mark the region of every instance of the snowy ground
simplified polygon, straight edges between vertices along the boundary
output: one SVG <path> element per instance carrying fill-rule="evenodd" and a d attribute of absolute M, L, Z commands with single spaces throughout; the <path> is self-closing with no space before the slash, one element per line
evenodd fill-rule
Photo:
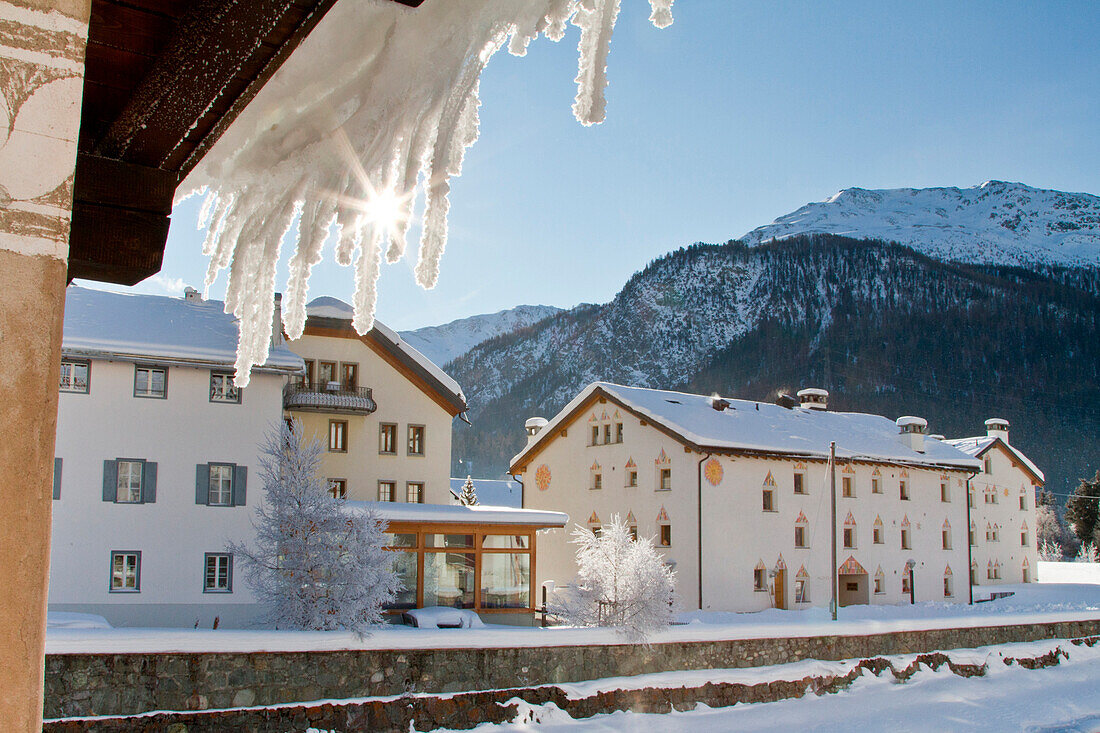
<path fill-rule="evenodd" d="M 972 606 L 932 602 L 894 606 L 855 606 L 841 609 L 839 622 L 831 622 L 827 610 L 787 611 L 773 610 L 750 614 L 692 612 L 680 615 L 683 622 L 653 637 L 654 642 L 689 641 L 836 634 L 871 634 L 891 631 L 1059 621 L 1100 617 L 1100 565 L 1065 563 L 1039 563 L 1040 583 L 975 588 L 975 599 L 987 597 L 991 589 L 1016 592 L 1014 596 Z M 279 651 L 424 648 L 477 648 L 505 646 L 563 646 L 623 642 L 622 638 L 607 629 L 552 628 L 548 629 L 488 625 L 478 629 L 416 629 L 402 626 L 384 627 L 363 638 L 343 632 L 279 632 L 267 630 L 210 630 L 138 628 L 50 628 L 47 632 L 47 654 L 87 653 L 239 651 Z"/>
<path fill-rule="evenodd" d="M 905 683 L 896 683 L 890 674 L 861 676 L 848 690 L 835 694 L 713 709 L 701 704 L 693 711 L 660 715 L 623 712 L 575 720 L 552 704 L 537 707 L 521 703 L 516 722 L 499 725 L 484 724 L 474 729 L 486 733 L 519 733 L 525 731 L 644 731 L 648 733 L 673 733 L 701 731 L 761 731 L 790 730 L 837 731 L 862 730 L 923 731 L 1030 731 L 1036 733 L 1083 733 L 1100 731 L 1100 645 L 1090 648 L 1050 641 L 947 652 L 955 662 L 988 663 L 988 672 L 985 677 L 961 678 L 942 666 L 939 672 L 924 668 Z M 664 687 L 695 686 L 708 680 L 750 683 L 770 680 L 799 679 L 805 674 L 847 672 L 850 662 L 806 662 L 752 670 L 719 671 L 711 678 L 694 671 L 644 676 Z M 1059 645 L 1070 655 L 1056 666 L 1038 670 L 1003 665 L 1000 656 L 1037 656 Z M 642 686 L 638 678 L 620 678 L 568 686 L 572 697 L 601 691 Z M 911 658 L 899 655 L 896 666 L 903 666 Z"/>

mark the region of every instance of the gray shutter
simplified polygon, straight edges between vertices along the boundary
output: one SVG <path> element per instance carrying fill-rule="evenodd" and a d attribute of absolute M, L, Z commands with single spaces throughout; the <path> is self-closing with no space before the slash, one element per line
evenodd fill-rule
<path fill-rule="evenodd" d="M 142 501 L 145 503 L 155 503 L 156 499 L 157 469 L 157 462 L 144 462 L 143 472 Z"/>
<path fill-rule="evenodd" d="M 52 497 L 55 501 L 60 499 L 62 468 L 62 458 L 56 456 L 54 461 L 53 482 L 53 492 Z"/>
<path fill-rule="evenodd" d="M 201 505 L 208 505 L 209 493 L 209 464 L 196 464 L 195 503 Z"/>
<path fill-rule="evenodd" d="M 232 500 L 231 502 L 233 506 L 244 506 L 246 502 L 247 466 L 234 466 L 233 472 L 232 495 Z"/>
<path fill-rule="evenodd" d="M 117 497 L 117 461 L 113 460 L 104 460 L 102 500 L 106 502 L 115 502 Z"/>

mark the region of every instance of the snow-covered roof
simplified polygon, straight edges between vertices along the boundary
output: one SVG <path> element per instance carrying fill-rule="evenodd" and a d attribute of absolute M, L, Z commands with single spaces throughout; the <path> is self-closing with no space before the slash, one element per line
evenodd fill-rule
<path fill-rule="evenodd" d="M 569 520 L 568 515 L 561 512 L 494 506 L 476 506 L 359 501 L 348 501 L 345 506 L 354 511 L 364 512 L 373 509 L 389 522 L 404 522 L 466 524 L 526 525 L 540 527 L 564 527 Z"/>
<path fill-rule="evenodd" d="M 980 468 L 980 462 L 950 445 L 936 440 L 925 440 L 925 452 L 918 452 L 902 443 L 896 422 L 879 415 L 816 410 L 797 407 L 790 409 L 774 404 L 727 398 L 730 406 L 721 412 L 713 408 L 711 396 L 626 386 L 597 382 L 586 387 L 539 433 L 537 439 L 512 459 L 512 465 L 520 463 L 546 440 L 557 434 L 556 427 L 569 421 L 596 392 L 622 405 L 653 424 L 663 427 L 685 443 L 701 449 L 744 451 L 827 458 L 832 440 L 837 442 L 837 456 L 841 458 L 887 461 L 940 466 L 971 470 Z"/>
<path fill-rule="evenodd" d="M 418 366 L 439 384 L 441 388 L 449 392 L 459 400 L 465 409 L 466 398 L 460 385 L 437 365 L 409 344 L 397 333 L 376 319 L 374 323 L 374 330 L 408 361 Z M 336 298 L 329 296 L 320 296 L 306 305 L 307 317 L 332 319 L 351 322 L 354 311 L 352 306 Z"/>
<path fill-rule="evenodd" d="M 522 507 L 522 485 L 516 480 L 498 480 L 473 478 L 473 482 L 479 505 L 489 506 Z M 450 482 L 450 490 L 456 500 L 461 491 L 466 479 L 451 477 Z"/>
<path fill-rule="evenodd" d="M 109 292 L 72 286 L 67 288 L 62 348 L 64 354 L 94 357 L 171 361 L 232 368 L 237 360 L 238 324 L 233 315 L 224 313 L 224 303 L 213 300 L 188 300 L 176 297 Z M 260 369 L 299 372 L 304 368 L 303 360 L 284 345 L 271 348 L 268 360 Z"/>
<path fill-rule="evenodd" d="M 1013 455 L 1031 472 L 1041 481 L 1045 483 L 1045 474 L 1025 455 L 1019 449 L 996 436 L 977 436 L 943 441 L 960 451 L 976 458 L 980 458 L 984 453 L 996 443 L 1000 443 Z"/>

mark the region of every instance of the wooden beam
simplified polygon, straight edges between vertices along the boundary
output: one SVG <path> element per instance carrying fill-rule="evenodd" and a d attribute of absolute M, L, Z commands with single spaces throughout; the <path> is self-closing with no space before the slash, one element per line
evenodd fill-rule
<path fill-rule="evenodd" d="M 127 163 L 80 152 L 77 157 L 74 185 L 74 200 L 95 204 L 100 204 L 166 215 L 171 213 L 174 194 L 180 177 L 174 172 Z"/>
<path fill-rule="evenodd" d="M 160 271 L 163 254 L 163 244 L 166 240 L 170 222 L 169 217 L 163 214 L 139 211 L 78 201 L 74 201 L 68 265 L 68 278 L 82 278 L 131 286 Z"/>

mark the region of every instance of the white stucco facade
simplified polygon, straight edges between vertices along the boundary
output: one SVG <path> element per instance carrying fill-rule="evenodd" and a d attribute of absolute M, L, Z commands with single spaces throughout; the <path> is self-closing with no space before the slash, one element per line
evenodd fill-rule
<path fill-rule="evenodd" d="M 829 413 L 798 407 L 781 413 L 776 406 L 737 401 L 724 414 L 744 424 L 750 448 L 706 445 L 707 438 L 721 434 L 692 424 L 692 415 L 709 422 L 718 419 L 709 408 L 693 412 L 692 402 L 710 398 L 645 390 L 648 395 L 666 395 L 689 419 L 675 425 L 647 407 L 630 401 L 639 394 L 604 384 L 603 389 L 590 388 L 545 427 L 513 461 L 513 470 L 523 474 L 525 507 L 566 512 L 579 525 L 592 527 L 618 514 L 637 526 L 639 535 L 653 537 L 668 562 L 676 564 L 678 596 L 684 609 L 754 611 L 776 606 L 791 608 L 829 605 L 831 589 L 829 430 L 836 430 L 837 555 L 840 603 L 897 603 L 911 600 L 904 580 L 907 561 L 913 560 L 914 598 L 919 601 L 968 601 L 966 478 L 976 470 L 975 460 L 930 438 L 925 453 L 912 450 L 892 422 L 875 416 Z M 575 578 L 576 566 L 567 530 L 553 530 L 541 539 L 537 581 L 553 580 L 559 587 Z M 789 436 L 792 424 L 820 443 L 816 455 L 804 449 L 790 454 L 764 449 L 770 429 Z M 869 444 L 880 457 L 845 448 L 844 422 L 854 422 L 860 431 L 891 429 Z"/>

